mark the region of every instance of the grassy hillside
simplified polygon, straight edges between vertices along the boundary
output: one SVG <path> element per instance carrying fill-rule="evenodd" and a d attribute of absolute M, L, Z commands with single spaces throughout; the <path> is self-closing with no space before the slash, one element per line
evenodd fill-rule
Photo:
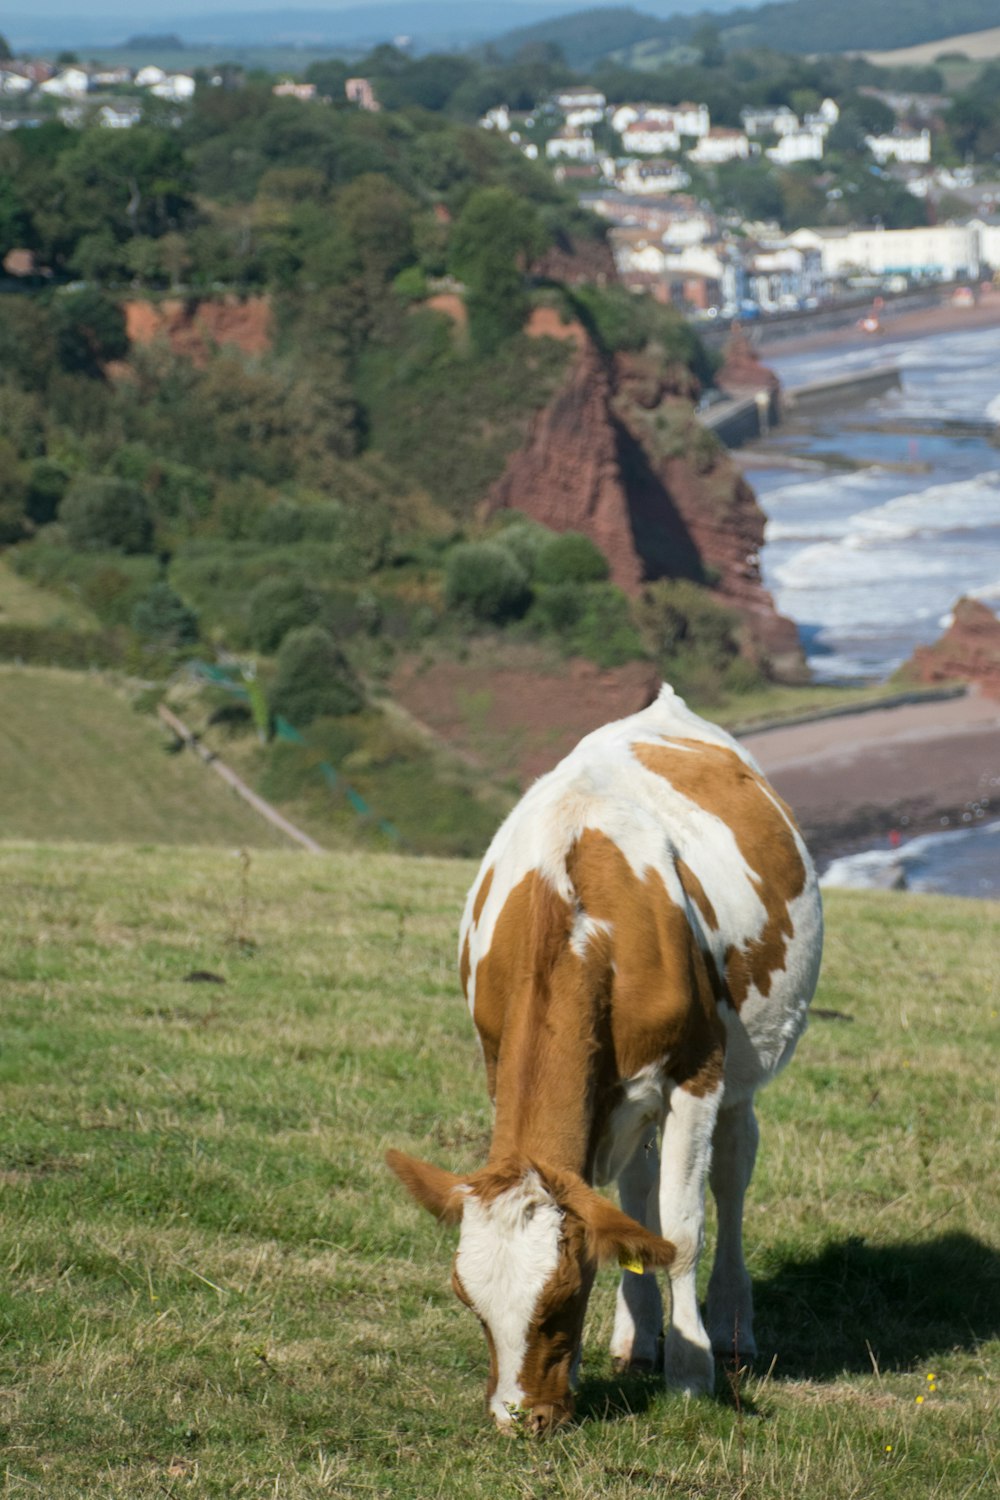
<path fill-rule="evenodd" d="M 206 767 L 187 755 L 168 755 L 166 738 L 152 719 L 138 715 L 110 682 L 96 675 L 0 665 L 0 826 L 4 837 L 101 842 L 213 844 L 273 847 L 286 841 L 233 795 Z"/>
<path fill-rule="evenodd" d="M 997 908 L 893 895 L 832 895 L 821 1005 L 843 1016 L 814 1021 L 790 1070 L 762 1100 L 762 1150 L 746 1223 L 763 1358 L 733 1402 L 665 1398 L 654 1379 L 614 1377 L 607 1354 L 614 1279 L 603 1272 L 591 1303 L 578 1425 L 545 1444 L 499 1439 L 483 1422 L 486 1352 L 478 1328 L 447 1287 L 452 1238 L 406 1200 L 380 1162 L 390 1143 L 460 1169 L 482 1161 L 489 1119 L 479 1060 L 454 976 L 454 931 L 470 865 L 384 856 L 253 855 L 248 866 L 213 851 L 91 849 L 70 868 L 59 848 L 0 845 L 6 897 L 0 944 L 5 991 L 0 1142 L 0 1249 L 6 1269 L 0 1300 L 0 1410 L 7 1495 L 97 1496 L 478 1497 L 795 1497 L 969 1497 L 995 1494 L 1000 1364 L 1000 1208 L 997 1178 Z M 225 983 L 185 983 L 194 970 L 215 972 Z"/>

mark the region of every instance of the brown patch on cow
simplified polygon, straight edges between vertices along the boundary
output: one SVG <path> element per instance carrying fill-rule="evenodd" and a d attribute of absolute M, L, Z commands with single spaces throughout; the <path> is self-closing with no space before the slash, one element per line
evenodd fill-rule
<path fill-rule="evenodd" d="M 682 887 L 689 899 L 697 907 L 708 927 L 714 931 L 718 930 L 719 924 L 714 907 L 707 895 L 698 876 L 683 860 L 677 859 L 674 864 Z"/>
<path fill-rule="evenodd" d="M 611 924 L 614 968 L 611 975 L 610 1026 L 616 1080 L 634 1076 L 641 1068 L 669 1055 L 669 1073 L 680 1082 L 696 1078 L 725 1043 L 709 966 L 685 911 L 669 895 L 660 872 L 650 867 L 640 879 L 616 844 L 600 830 L 585 829 L 570 852 L 566 866 L 587 915 Z"/>
<path fill-rule="evenodd" d="M 474 1017 L 482 1044 L 491 1096 L 497 1099 L 497 1116 L 490 1163 L 518 1158 L 542 1159 L 580 1169 L 586 1153 L 588 1106 L 586 1078 L 593 1047 L 591 1008 L 585 989 L 583 966 L 569 946 L 573 909 L 535 869 L 529 872 L 507 896 L 493 932 L 490 949 L 476 967 Z"/>
<path fill-rule="evenodd" d="M 468 1000 L 468 986 L 471 970 L 470 945 L 470 935 L 466 932 L 462 946 L 459 968 L 463 996 Z"/>
<path fill-rule="evenodd" d="M 472 919 L 473 925 L 478 925 L 483 909 L 491 888 L 495 872 L 495 867 L 490 866 L 483 876 L 474 900 L 472 912 Z"/>
<path fill-rule="evenodd" d="M 572 1418 L 574 1401 L 570 1385 L 570 1375 L 574 1357 L 581 1342 L 586 1309 L 597 1268 L 595 1260 L 588 1254 L 585 1226 L 574 1214 L 565 1214 L 558 1263 L 541 1293 L 528 1331 L 525 1357 L 518 1375 L 518 1383 L 534 1416 L 536 1429 L 541 1430 L 560 1425 Z"/>
<path fill-rule="evenodd" d="M 706 811 L 720 818 L 731 829 L 741 854 L 752 874 L 753 884 L 766 912 L 763 928 L 742 947 L 730 946 L 725 955 L 726 998 L 739 1010 L 752 985 L 764 996 L 769 995 L 773 975 L 785 968 L 788 941 L 793 932 L 789 905 L 805 888 L 806 872 L 795 835 L 795 824 L 791 812 L 765 781 L 733 749 L 696 740 L 679 739 L 657 744 L 642 742 L 632 745 L 633 755 L 646 769 L 668 781 L 675 790 Z"/>

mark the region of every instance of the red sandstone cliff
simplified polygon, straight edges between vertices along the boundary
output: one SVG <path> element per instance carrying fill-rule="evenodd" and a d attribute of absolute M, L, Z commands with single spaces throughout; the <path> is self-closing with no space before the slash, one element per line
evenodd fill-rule
<path fill-rule="evenodd" d="M 976 684 L 991 697 L 1000 697 L 1000 619 L 985 605 L 974 599 L 962 598 L 956 604 L 951 625 L 938 642 L 928 647 L 918 647 L 901 673 L 910 680 L 929 684 L 949 681 L 966 681 Z"/>
<path fill-rule="evenodd" d="M 527 444 L 513 455 L 486 500 L 486 513 L 515 508 L 557 531 L 578 530 L 590 536 L 609 558 L 613 580 L 633 595 L 647 582 L 671 576 L 711 581 L 719 599 L 737 609 L 748 624 L 751 654 L 765 654 L 777 675 L 800 676 L 803 660 L 794 623 L 780 616 L 760 577 L 759 555 L 766 519 L 753 493 L 718 442 L 696 420 L 691 398 L 698 393 L 687 369 L 659 366 L 642 356 L 621 355 L 606 360 L 589 341 L 583 345 L 562 388 L 534 420 Z"/>

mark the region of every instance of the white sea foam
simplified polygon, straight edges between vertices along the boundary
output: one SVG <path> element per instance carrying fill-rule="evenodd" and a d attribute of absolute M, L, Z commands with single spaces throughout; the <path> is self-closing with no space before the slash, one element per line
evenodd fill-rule
<path fill-rule="evenodd" d="M 820 878 L 822 887 L 865 889 L 902 887 L 921 893 L 942 892 L 990 897 L 1000 894 L 1000 822 L 984 821 L 989 813 L 981 807 L 966 809 L 962 816 L 969 820 L 965 826 L 947 828 L 915 838 L 895 849 L 866 850 L 834 860 Z"/>

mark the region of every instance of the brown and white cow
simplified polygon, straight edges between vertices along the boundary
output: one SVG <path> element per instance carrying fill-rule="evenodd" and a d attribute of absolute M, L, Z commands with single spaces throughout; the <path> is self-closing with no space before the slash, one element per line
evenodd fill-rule
<path fill-rule="evenodd" d="M 460 976 L 482 1045 L 495 1122 L 488 1163 L 479 1171 L 459 1176 L 392 1151 L 386 1159 L 413 1196 L 441 1220 L 461 1225 L 452 1286 L 483 1323 L 490 1352 L 488 1407 L 499 1425 L 544 1429 L 569 1417 L 587 1300 L 598 1263 L 616 1257 L 624 1267 L 618 1292 L 611 1352 L 622 1365 L 652 1368 L 657 1363 L 663 1311 L 654 1267 L 666 1267 L 671 1295 L 662 1351 L 667 1385 L 692 1394 L 712 1389 L 714 1353 L 754 1355 L 751 1287 L 742 1251 L 742 1210 L 758 1144 L 753 1094 L 787 1062 L 803 1029 L 821 958 L 822 918 L 815 872 L 791 815 L 745 750 L 665 687 L 649 709 L 592 733 L 530 790 L 500 828 L 469 894 L 460 930 Z M 718 1206 L 718 1242 L 708 1292 L 706 1332 L 696 1297 L 696 1271 L 703 1240 L 706 1177 Z M 592 1183 L 618 1182 L 623 1212 L 595 1192 Z"/>

